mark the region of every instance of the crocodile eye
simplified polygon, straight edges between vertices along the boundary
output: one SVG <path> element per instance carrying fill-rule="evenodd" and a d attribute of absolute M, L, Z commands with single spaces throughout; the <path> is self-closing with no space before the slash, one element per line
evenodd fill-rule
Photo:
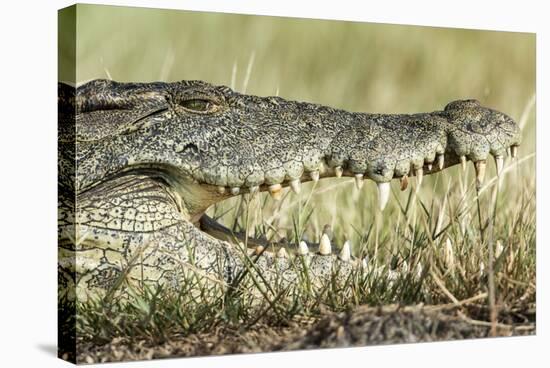
<path fill-rule="evenodd" d="M 218 105 L 211 101 L 206 99 L 201 99 L 195 98 L 197 99 L 191 99 L 182 101 L 181 104 L 184 108 L 193 112 L 203 113 L 207 113 L 215 111 L 217 109 Z"/>

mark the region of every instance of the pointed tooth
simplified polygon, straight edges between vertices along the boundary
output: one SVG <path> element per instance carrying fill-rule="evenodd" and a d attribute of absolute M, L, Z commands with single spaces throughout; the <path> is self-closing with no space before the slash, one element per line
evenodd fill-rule
<path fill-rule="evenodd" d="M 240 188 L 238 187 L 232 187 L 230 190 L 231 194 L 234 195 L 238 195 L 240 192 Z"/>
<path fill-rule="evenodd" d="M 339 254 L 339 258 L 343 261 L 350 261 L 351 257 L 351 246 L 349 241 L 347 239 L 344 243 L 342 248 Z"/>
<path fill-rule="evenodd" d="M 322 255 L 330 255 L 331 253 L 331 243 L 329 237 L 326 235 L 328 234 L 323 234 L 320 241 L 319 249 L 319 253 Z"/>
<path fill-rule="evenodd" d="M 428 163 L 427 166 L 428 171 L 431 171 L 433 167 L 433 164 L 432 163 Z"/>
<path fill-rule="evenodd" d="M 304 241 L 300 241 L 298 248 L 298 254 L 304 256 L 302 255 L 306 255 L 309 253 L 309 249 L 306 242 Z"/>
<path fill-rule="evenodd" d="M 363 185 L 363 181 L 364 175 L 362 174 L 355 174 L 355 182 L 357 189 L 361 189 Z"/>
<path fill-rule="evenodd" d="M 263 250 L 264 252 L 264 247 L 260 245 L 258 245 L 255 249 L 255 254 L 258 255 L 262 254 Z"/>
<path fill-rule="evenodd" d="M 277 257 L 280 258 L 288 258 L 288 254 L 285 248 L 283 247 L 281 247 L 277 253 Z"/>
<path fill-rule="evenodd" d="M 481 160 L 476 162 L 475 161 L 474 165 L 476 173 L 476 184 L 479 189 L 484 180 L 486 169 L 486 162 L 485 160 Z"/>
<path fill-rule="evenodd" d="M 423 169 L 421 168 L 419 168 L 415 170 L 415 175 L 417 179 L 417 188 L 420 188 L 421 185 L 423 180 Z"/>
<path fill-rule="evenodd" d="M 377 183 L 378 191 L 378 202 L 380 211 L 383 211 L 389 199 L 390 191 L 390 182 L 383 182 L 381 183 Z"/>
<path fill-rule="evenodd" d="M 249 190 L 250 194 L 255 194 L 259 192 L 259 186 L 252 186 L 248 188 L 250 189 Z"/>
<path fill-rule="evenodd" d="M 408 175 L 404 175 L 400 180 L 400 187 L 401 191 L 403 191 L 407 189 L 408 185 Z"/>
<path fill-rule="evenodd" d="M 511 156 L 511 150 L 509 146 L 507 149 L 506 147 L 506 153 L 508 157 Z"/>
<path fill-rule="evenodd" d="M 316 170 L 309 173 L 309 174 L 311 178 L 314 182 L 317 182 L 319 179 L 319 172 L 320 171 Z"/>
<path fill-rule="evenodd" d="M 444 154 L 441 154 L 437 156 L 437 163 L 439 171 L 444 169 Z"/>
<path fill-rule="evenodd" d="M 516 145 L 514 145 L 510 147 L 510 153 L 512 158 L 516 158 L 517 154 L 518 146 Z"/>
<path fill-rule="evenodd" d="M 462 168 L 463 171 L 467 170 L 466 169 L 466 156 L 462 155 L 460 157 L 460 161 Z"/>
<path fill-rule="evenodd" d="M 325 160 L 323 160 L 325 159 L 321 160 L 319 164 L 319 169 L 317 170 L 321 173 L 325 173 L 327 171 L 328 167 L 328 166 Z"/>
<path fill-rule="evenodd" d="M 272 184 L 274 185 L 270 185 L 268 189 L 273 199 L 278 201 L 279 200 L 281 199 L 282 195 L 282 188 L 281 184 Z"/>
<path fill-rule="evenodd" d="M 341 176 L 342 178 L 343 172 L 343 168 L 341 166 L 337 166 L 334 168 L 336 177 L 340 178 Z"/>
<path fill-rule="evenodd" d="M 292 189 L 294 193 L 299 194 L 301 190 L 301 183 L 299 179 L 295 179 L 290 182 L 291 189 Z"/>
<path fill-rule="evenodd" d="M 217 189 L 218 193 L 221 194 L 225 194 L 226 192 L 226 188 L 223 186 L 218 186 Z"/>
<path fill-rule="evenodd" d="M 504 163 L 504 157 L 499 155 L 494 157 L 496 168 L 497 177 L 498 175 L 499 177 L 503 169 Z"/>

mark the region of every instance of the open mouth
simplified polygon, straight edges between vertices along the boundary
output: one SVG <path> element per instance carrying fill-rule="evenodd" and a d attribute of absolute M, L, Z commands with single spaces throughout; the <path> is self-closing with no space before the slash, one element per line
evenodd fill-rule
<path fill-rule="evenodd" d="M 312 252 L 326 255 L 331 253 L 333 233 L 330 224 L 325 224 L 319 237 L 310 240 L 305 235 L 298 237 L 294 228 L 290 236 L 278 233 L 276 229 L 261 230 L 256 226 L 234 220 L 229 224 L 223 224 L 223 217 L 230 212 L 238 216 L 250 210 L 245 208 L 255 201 L 263 207 L 270 207 L 272 219 L 277 216 L 276 212 L 287 206 L 293 206 L 310 195 L 321 179 L 332 179 L 331 184 L 321 189 L 331 197 L 332 188 L 343 185 L 354 186 L 355 195 L 362 190 L 366 178 L 364 174 L 355 173 L 347 167 L 338 166 L 330 167 L 326 160 L 322 160 L 319 169 L 305 173 L 299 178 L 285 180 L 281 183 L 268 185 L 264 184 L 250 188 L 210 186 L 221 198 L 198 219 L 198 225 L 201 230 L 218 239 L 244 245 L 258 254 L 268 249 L 273 253 L 286 253 L 286 249 L 292 253 L 301 254 Z M 415 169 L 412 164 L 408 174 L 400 176 L 394 175 L 393 179 L 399 181 L 398 190 L 405 191 L 412 185 L 415 193 L 420 189 L 424 176 L 436 173 L 448 167 L 461 164 L 463 171 L 467 168 L 468 158 L 451 152 L 435 155 L 434 161 L 426 161 L 423 166 Z M 368 206 L 383 212 L 391 198 L 391 181 L 376 182 L 377 189 L 377 203 Z M 485 160 L 473 162 L 477 190 L 483 185 L 488 165 Z M 350 243 L 346 238 L 340 248 L 340 258 L 348 259 L 352 256 Z M 495 171 L 497 176 L 502 174 L 505 156 L 494 154 Z M 508 156 L 514 159 L 517 155 L 518 145 L 514 144 L 506 150 Z M 315 187 L 302 191 L 302 184 Z M 271 206 L 266 205 L 268 196 L 271 198 Z M 350 196 L 349 189 L 345 194 Z M 359 204 L 357 210 L 362 209 Z"/>

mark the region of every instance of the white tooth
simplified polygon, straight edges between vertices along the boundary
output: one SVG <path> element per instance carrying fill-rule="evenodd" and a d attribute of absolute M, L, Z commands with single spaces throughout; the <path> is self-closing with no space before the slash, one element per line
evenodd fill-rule
<path fill-rule="evenodd" d="M 355 174 L 355 182 L 357 189 L 361 189 L 363 185 L 363 179 L 364 175 L 362 174 Z"/>
<path fill-rule="evenodd" d="M 390 191 L 390 183 L 388 182 L 383 182 L 381 183 L 377 183 L 378 191 L 378 200 L 380 211 L 383 211 L 389 199 Z"/>
<path fill-rule="evenodd" d="M 477 188 L 480 188 L 484 180 L 486 169 L 486 162 L 485 160 L 481 160 L 474 163 L 474 165 L 476 173 L 476 182 Z"/>
<path fill-rule="evenodd" d="M 309 174 L 311 178 L 314 182 L 317 182 L 319 179 L 319 172 L 320 171 L 316 170 L 309 173 Z"/>
<path fill-rule="evenodd" d="M 262 254 L 263 250 L 264 252 L 264 247 L 260 245 L 258 245 L 255 249 L 255 254 L 258 255 Z"/>
<path fill-rule="evenodd" d="M 319 164 L 319 171 L 320 173 L 324 173 L 326 172 L 328 167 L 326 163 L 326 161 L 322 160 L 321 160 Z"/>
<path fill-rule="evenodd" d="M 340 178 L 341 176 L 342 178 L 343 172 L 343 168 L 340 166 L 338 166 L 334 168 L 336 177 Z"/>
<path fill-rule="evenodd" d="M 320 241 L 319 249 L 319 253 L 322 255 L 330 255 L 331 253 L 331 243 L 329 237 L 325 234 L 323 234 Z"/>
<path fill-rule="evenodd" d="M 351 247 L 350 242 L 346 240 L 344 243 L 340 253 L 339 254 L 339 258 L 343 261 L 349 261 L 351 258 Z"/>
<path fill-rule="evenodd" d="M 227 189 L 223 186 L 218 186 L 217 189 L 218 193 L 221 194 L 225 194 L 226 190 Z"/>
<path fill-rule="evenodd" d="M 255 194 L 259 192 L 259 186 L 252 186 L 248 188 L 250 189 L 249 190 L 250 194 Z"/>
<path fill-rule="evenodd" d="M 301 255 L 306 255 L 309 253 L 309 249 L 307 245 L 304 241 L 300 241 L 298 248 L 298 254 Z"/>
<path fill-rule="evenodd" d="M 231 194 L 234 195 L 238 195 L 240 192 L 240 188 L 238 187 L 232 187 L 230 190 Z"/>
<path fill-rule="evenodd" d="M 517 154 L 518 146 L 516 145 L 514 145 L 510 147 L 511 156 L 512 158 L 516 158 Z"/>
<path fill-rule="evenodd" d="M 280 258 L 288 258 L 288 253 L 287 253 L 285 248 L 283 247 L 281 247 L 277 253 L 277 257 Z"/>
<path fill-rule="evenodd" d="M 444 166 L 444 154 L 440 154 L 439 156 L 438 154 L 437 160 L 438 164 L 438 168 L 439 170 L 443 170 Z"/>
<path fill-rule="evenodd" d="M 297 194 L 299 194 L 301 190 L 301 183 L 299 179 L 295 179 L 290 182 L 291 189 Z"/>
<path fill-rule="evenodd" d="M 432 163 L 428 163 L 427 166 L 428 171 L 431 171 L 433 167 L 433 164 Z"/>
<path fill-rule="evenodd" d="M 460 158 L 460 162 L 462 166 L 462 170 L 465 171 L 466 169 L 466 157 L 463 155 L 461 155 Z"/>
<path fill-rule="evenodd" d="M 274 185 L 270 185 L 268 189 L 273 199 L 278 201 L 279 200 L 281 199 L 282 195 L 282 188 L 281 184 L 272 184 Z"/>
<path fill-rule="evenodd" d="M 421 168 L 419 168 L 415 170 L 415 174 L 417 181 L 417 190 L 419 189 L 422 183 L 423 179 L 423 169 Z"/>
<path fill-rule="evenodd" d="M 497 176 L 501 176 L 500 175 L 503 169 L 504 163 L 504 157 L 499 155 L 494 157 L 496 168 Z"/>
<path fill-rule="evenodd" d="M 509 146 L 506 150 L 507 156 L 511 156 L 511 150 Z"/>

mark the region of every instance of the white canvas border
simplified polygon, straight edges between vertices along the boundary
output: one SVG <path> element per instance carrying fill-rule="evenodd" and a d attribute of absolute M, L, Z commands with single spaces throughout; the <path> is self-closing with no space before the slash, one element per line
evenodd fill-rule
<path fill-rule="evenodd" d="M 56 172 L 56 95 L 57 67 L 56 32 L 57 9 L 72 4 L 71 1 L 46 1 L 4 2 L 1 6 L 2 68 L 0 129 L 2 169 L 1 182 L 3 198 L 0 207 L 2 230 L 0 329 L 2 339 L 0 361 L 2 366 L 33 366 L 54 367 L 68 365 L 55 357 L 56 331 Z M 342 365 L 447 367 L 482 366 L 540 366 L 548 345 L 548 308 L 547 273 L 544 266 L 550 261 L 545 247 L 549 240 L 544 209 L 548 208 L 548 195 L 543 189 L 548 175 L 543 164 L 549 157 L 547 139 L 548 102 L 548 66 L 549 35 L 544 2 L 530 1 L 507 3 L 503 2 L 462 0 L 458 2 L 426 1 L 381 1 L 365 3 L 349 1 L 224 1 L 205 0 L 173 1 L 109 1 L 88 1 L 89 3 L 271 15 L 467 28 L 537 32 L 537 175 L 538 189 L 537 270 L 537 337 L 489 339 L 454 342 L 401 345 L 201 358 L 174 359 L 150 362 L 128 363 L 123 366 L 165 367 L 185 366 L 190 367 L 257 367 L 304 366 L 333 367 Z M 110 363 L 110 368 L 124 365 Z"/>

